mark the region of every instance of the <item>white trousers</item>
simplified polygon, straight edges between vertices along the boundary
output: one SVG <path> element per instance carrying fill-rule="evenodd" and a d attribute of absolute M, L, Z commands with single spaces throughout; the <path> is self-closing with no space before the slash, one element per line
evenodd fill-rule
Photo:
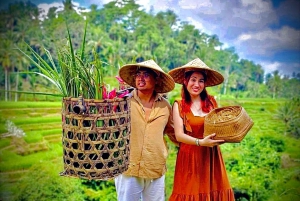
<path fill-rule="evenodd" d="M 164 201 L 165 199 L 165 175 L 159 178 L 155 179 L 149 179 L 141 178 L 137 177 L 127 176 L 121 174 L 115 178 L 115 185 L 117 193 L 118 201 L 141 201 L 139 200 L 146 201 Z"/>

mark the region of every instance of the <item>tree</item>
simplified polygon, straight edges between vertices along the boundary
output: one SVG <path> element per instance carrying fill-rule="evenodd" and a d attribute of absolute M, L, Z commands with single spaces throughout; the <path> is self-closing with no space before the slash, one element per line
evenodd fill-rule
<path fill-rule="evenodd" d="M 34 67 L 14 61 L 14 58 L 19 58 L 11 50 L 15 45 L 19 47 L 23 40 L 27 43 L 43 58 L 48 62 L 44 47 L 48 50 L 55 60 L 57 60 L 55 49 L 67 43 L 66 22 L 70 30 L 73 45 L 77 52 L 80 46 L 86 17 L 88 24 L 88 31 L 86 37 L 86 44 L 87 61 L 93 58 L 92 52 L 94 48 L 104 62 L 109 63 L 110 68 L 105 73 L 110 72 L 110 76 L 116 73 L 120 65 L 134 60 L 139 57 L 154 59 L 167 71 L 184 64 L 197 57 L 203 60 L 210 67 L 221 72 L 225 77 L 223 93 L 228 94 L 230 90 L 236 92 L 236 97 L 240 96 L 265 97 L 271 96 L 275 98 L 280 97 L 296 97 L 300 90 L 299 77 L 295 74 L 290 78 L 272 74 L 266 78 L 266 84 L 263 83 L 264 73 L 261 66 L 249 60 L 239 59 L 238 55 L 234 52 L 234 48 L 222 49 L 222 44 L 217 35 L 209 35 L 197 29 L 186 21 L 181 21 L 172 10 L 157 13 L 151 12 L 147 13 L 133 0 L 114 0 L 99 8 L 95 5 L 90 5 L 91 11 L 84 13 L 77 13 L 71 0 L 63 0 L 64 9 L 58 12 L 57 8 L 51 8 L 42 21 L 39 18 L 41 13 L 34 4 L 24 2 L 12 4 L 8 10 L 0 11 L 0 29 L 2 48 L 0 52 L 0 64 L 6 77 L 5 85 L 6 91 L 10 89 L 11 79 L 19 80 L 14 77 L 10 78 L 9 73 L 27 71 L 37 71 Z M 264 92 L 254 91 L 254 86 Z M 271 92 L 267 91 L 264 86 L 268 86 Z M 10 94 L 6 93 L 7 100 Z"/>
<path fill-rule="evenodd" d="M 267 84 L 268 86 L 271 90 L 272 91 L 272 95 L 273 99 L 275 99 L 277 95 L 277 94 L 280 89 L 282 85 L 282 82 L 280 77 L 279 72 L 277 69 L 276 71 L 274 71 L 271 77 L 267 80 Z"/>
<path fill-rule="evenodd" d="M 0 46 L 2 47 L 0 50 L 0 60 L 1 66 L 5 67 L 4 68 L 5 76 L 5 101 L 8 101 L 9 97 L 10 83 L 10 72 L 12 68 L 11 58 L 13 57 L 13 54 L 11 50 L 13 46 L 13 42 L 8 38 L 4 38 L 4 36 L 1 41 L 0 39 Z"/>
<path fill-rule="evenodd" d="M 186 23 L 182 23 L 180 28 L 180 32 L 179 32 L 177 37 L 176 38 L 179 42 L 180 43 L 184 45 L 185 57 L 184 59 L 187 61 L 194 59 L 196 51 L 200 48 L 201 44 L 201 41 L 203 45 L 203 43 L 199 30 L 194 27 L 196 26 Z M 203 58 L 202 58 L 202 59 L 206 60 Z"/>
<path fill-rule="evenodd" d="M 293 101 L 287 102 L 283 105 L 278 108 L 275 115 L 273 116 L 277 119 L 278 119 L 282 120 L 285 124 L 286 129 L 285 134 L 286 136 L 286 133 L 288 130 L 294 134 L 296 136 L 300 135 L 299 134 L 299 125 L 300 127 L 299 120 L 300 116 L 299 115 L 300 110 L 299 99 L 297 104 L 297 100 L 295 100 Z"/>
<path fill-rule="evenodd" d="M 0 31 L 1 36 L 0 47 L 1 45 L 0 54 L 0 64 L 4 67 L 5 75 L 5 99 L 6 101 L 10 99 L 10 93 L 7 91 L 11 90 L 10 75 L 11 72 L 23 70 L 24 65 L 20 63 L 25 60 L 20 57 L 19 51 L 16 51 L 16 47 L 25 40 L 30 37 L 34 37 L 30 34 L 29 30 L 33 30 L 30 27 L 36 28 L 39 13 L 37 7 L 29 2 L 26 3 L 22 2 L 18 2 L 14 4 L 10 4 L 9 8 L 1 12 L 1 16 Z M 16 81 L 16 87 L 18 87 L 18 75 Z"/>
<path fill-rule="evenodd" d="M 72 0 L 64 0 L 66 1 L 62 1 L 64 6 L 64 10 L 68 12 L 69 11 L 74 11 L 73 4 L 72 5 Z"/>

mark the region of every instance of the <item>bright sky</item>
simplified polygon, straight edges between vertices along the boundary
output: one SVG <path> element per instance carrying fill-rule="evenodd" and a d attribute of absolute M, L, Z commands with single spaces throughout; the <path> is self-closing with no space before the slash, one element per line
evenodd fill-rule
<path fill-rule="evenodd" d="M 232 0 L 228 1 L 212 0 L 136 0 L 136 2 L 144 7 L 147 12 L 152 5 L 155 12 L 162 11 L 169 9 L 174 11 L 181 21 L 188 21 L 201 31 L 211 35 L 216 34 L 224 45 L 222 47 L 234 47 L 240 58 L 251 60 L 262 66 L 266 73 L 269 73 L 278 70 L 282 73 L 289 74 L 293 72 L 300 73 L 300 0 Z M 108 3 L 111 0 L 73 0 L 73 4 L 88 7 L 92 4 L 97 4 L 99 9 L 104 4 Z M 55 6 L 62 5 L 62 1 L 56 0 L 30 0 L 34 3 L 45 9 Z"/>

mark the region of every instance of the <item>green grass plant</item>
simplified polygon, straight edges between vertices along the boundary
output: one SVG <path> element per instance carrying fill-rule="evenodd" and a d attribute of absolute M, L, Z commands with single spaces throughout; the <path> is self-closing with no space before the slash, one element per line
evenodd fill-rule
<path fill-rule="evenodd" d="M 0 109 L 18 109 L 18 108 L 23 110 L 26 109 L 43 108 L 53 108 L 59 109 L 60 106 L 61 108 L 62 103 L 60 102 L 44 102 L 46 101 L 40 102 L 25 102 L 27 101 L 12 102 L 0 101 Z"/>
<path fill-rule="evenodd" d="M 61 124 L 58 124 L 58 120 L 56 118 L 56 121 L 50 122 L 40 123 L 38 127 L 37 126 L 33 126 L 32 124 L 23 125 L 22 127 L 25 132 L 30 132 L 39 131 L 48 132 L 48 130 L 54 130 L 61 129 Z"/>
<path fill-rule="evenodd" d="M 56 159 L 47 162 L 43 161 L 35 163 L 22 177 L 19 181 L 19 183 L 14 190 L 16 192 L 13 196 L 15 200 L 52 200 L 77 201 L 84 200 L 85 195 L 83 193 L 83 189 L 81 185 L 81 181 L 77 179 L 72 178 L 62 177 L 58 175 L 62 168 L 60 161 Z"/>
<path fill-rule="evenodd" d="M 0 149 L 2 149 L 9 146 L 10 144 L 10 139 L 6 139 L 4 138 L 0 140 Z"/>
<path fill-rule="evenodd" d="M 35 143 L 43 140 L 44 137 L 47 136 L 55 135 L 60 134 L 62 133 L 62 129 L 60 128 L 55 129 L 45 130 L 40 127 L 39 126 L 40 130 L 37 128 L 37 130 L 28 132 L 26 132 L 26 137 L 25 135 L 24 140 L 28 143 Z"/>
<path fill-rule="evenodd" d="M 57 144 L 51 144 L 48 150 L 46 151 L 36 152 L 23 156 L 9 151 L 3 150 L 2 153 L 0 164 L 0 171 L 2 172 L 11 171 L 22 170 L 30 168 L 34 164 L 42 162 L 47 163 L 54 159 L 62 156 L 62 149 L 60 143 L 55 143 Z"/>
<path fill-rule="evenodd" d="M 43 136 L 56 135 L 63 133 L 62 132 L 62 128 L 61 127 L 59 128 L 52 129 L 46 130 L 44 130 L 40 132 L 41 131 L 34 131 L 39 133 Z"/>
<path fill-rule="evenodd" d="M 43 140 L 43 135 L 39 132 L 31 133 L 27 132 L 25 137 L 24 138 L 25 142 L 28 143 L 34 143 L 39 142 Z"/>
<path fill-rule="evenodd" d="M 57 48 L 57 61 L 55 60 L 53 55 L 45 48 L 44 49 L 47 59 L 40 56 L 30 45 L 26 43 L 27 51 L 20 49 L 19 50 L 27 59 L 39 69 L 39 72 L 32 72 L 45 78 L 53 84 L 57 89 L 56 95 L 60 95 L 62 97 L 77 97 L 81 96 L 90 99 L 102 99 L 102 95 L 104 84 L 103 75 L 104 71 L 103 68 L 106 63 L 101 61 L 97 52 L 93 49 L 93 59 L 90 63 L 85 57 L 85 41 L 87 25 L 87 21 L 86 23 L 81 47 L 78 52 L 74 49 L 72 40 L 67 23 L 66 23 L 68 38 L 68 44 L 65 46 L 61 46 Z"/>
<path fill-rule="evenodd" d="M 26 125 L 30 124 L 34 127 L 35 125 L 33 124 L 38 124 L 50 122 L 50 123 L 52 122 L 56 122 L 62 119 L 61 118 L 61 117 L 56 115 L 54 116 L 47 117 L 49 116 L 43 117 L 33 117 L 28 119 L 24 118 L 19 118 L 14 120 L 14 123 L 18 126 L 22 125 Z"/>

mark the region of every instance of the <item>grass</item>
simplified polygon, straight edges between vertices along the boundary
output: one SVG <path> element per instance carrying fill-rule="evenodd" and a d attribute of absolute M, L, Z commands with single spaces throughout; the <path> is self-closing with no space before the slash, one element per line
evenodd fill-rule
<path fill-rule="evenodd" d="M 14 121 L 15 125 L 19 126 L 24 125 L 29 125 L 29 124 L 33 126 L 34 128 L 35 124 L 49 123 L 48 122 L 52 123 L 53 122 L 57 122 L 61 121 L 61 117 L 57 115 L 52 115 L 54 116 L 47 116 L 31 117 L 33 118 L 28 117 L 24 118 L 20 118 L 14 119 Z"/>
<path fill-rule="evenodd" d="M 1 172 L 8 172 L 22 170 L 30 168 L 33 164 L 40 162 L 42 162 L 46 163 L 56 158 L 62 157 L 62 148 L 60 144 L 61 143 L 56 143 L 49 145 L 48 149 L 43 151 L 33 152 L 29 154 L 23 156 L 16 153 L 10 151 L 2 150 L 1 156 L 0 169 Z"/>
<path fill-rule="evenodd" d="M 61 126 L 61 117 L 60 113 L 61 109 L 61 102 L 0 102 L 0 133 L 7 132 L 5 125 L 6 120 L 11 120 L 17 127 L 22 129 L 26 133 L 25 137 L 20 139 L 15 137 L 5 138 L 1 138 L 0 143 L 1 152 L 0 159 L 0 172 L 9 172 L 27 169 L 39 161 L 49 161 L 55 158 L 63 156 L 62 155 L 61 136 L 60 135 L 62 131 Z M 51 138 L 47 142 L 47 136 L 54 136 L 55 140 Z"/>
<path fill-rule="evenodd" d="M 0 101 L 1 105 L 0 109 L 2 110 L 9 109 L 14 109 L 12 110 L 18 109 L 22 109 L 22 110 L 40 108 L 47 108 L 47 109 L 51 108 L 55 107 L 53 108 L 59 109 L 60 106 L 61 108 L 62 103 L 60 102 L 27 102 L 23 101 L 17 102 L 10 102 Z M 22 112 L 21 113 L 22 115 Z"/>
<path fill-rule="evenodd" d="M 63 150 L 61 142 L 61 102 L 0 102 L 0 134 L 6 132 L 5 125 L 5 121 L 9 119 L 26 133 L 25 137 L 20 139 L 16 138 L 0 138 L 0 195 L 6 197 L 10 197 L 18 190 L 15 186 L 22 174 L 27 171 L 33 164 L 40 163 L 47 163 L 55 161 L 56 165 L 62 167 L 62 154 Z M 272 200 L 281 200 L 278 198 L 284 198 L 284 200 L 298 200 L 295 194 L 299 193 L 299 187 L 295 189 L 296 186 L 300 186 L 299 177 L 300 152 L 299 147 L 299 140 L 291 137 L 283 135 L 285 127 L 282 121 L 277 120 L 273 117 L 278 106 L 284 102 L 284 100 L 260 99 L 221 99 L 221 106 L 232 105 L 242 105 L 255 123 L 245 139 L 258 137 L 267 140 L 273 140 L 276 142 L 283 142 L 283 150 L 279 154 L 287 159 L 283 161 L 285 168 L 280 169 L 279 173 L 275 175 L 274 180 L 273 185 L 276 187 L 274 192 L 269 192 L 273 195 Z M 176 156 L 177 151 L 174 145 L 168 143 L 170 147 L 170 154 L 168 158 L 167 165 L 168 170 L 166 174 L 166 192 L 167 198 L 171 194 L 173 181 L 173 176 L 175 168 Z M 239 158 L 241 153 L 244 151 L 242 146 L 238 144 L 225 144 L 221 146 L 225 164 L 229 158 Z M 236 177 L 230 173 L 230 178 L 236 179 Z M 276 175 L 279 179 L 275 179 Z"/>
<path fill-rule="evenodd" d="M 0 149 L 1 149 L 10 145 L 10 139 L 1 139 L 0 144 Z"/>

